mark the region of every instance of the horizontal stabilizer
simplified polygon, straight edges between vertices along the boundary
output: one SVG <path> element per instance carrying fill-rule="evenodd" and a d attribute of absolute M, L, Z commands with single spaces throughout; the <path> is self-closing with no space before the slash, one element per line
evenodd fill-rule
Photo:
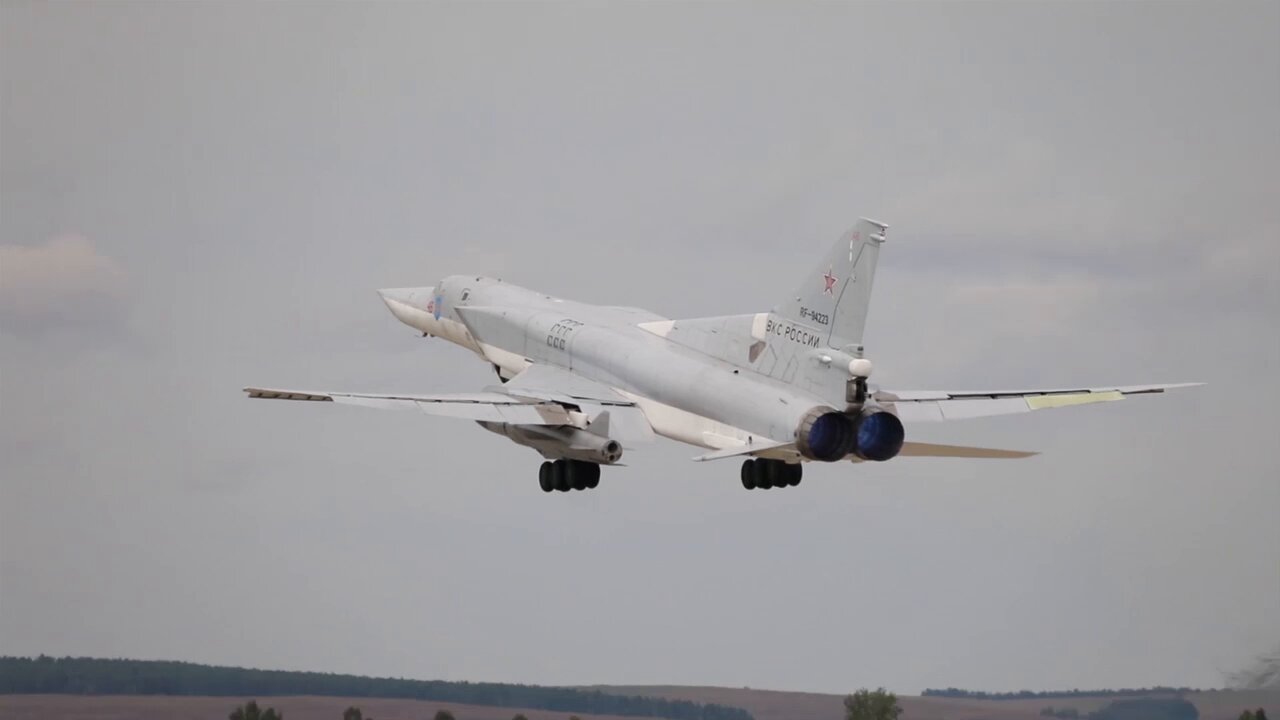
<path fill-rule="evenodd" d="M 899 455 L 910 457 L 940 457 L 963 458 L 1008 459 L 1020 459 L 1035 456 L 1038 452 L 1021 451 L 937 444 L 914 442 L 905 442 Z"/>

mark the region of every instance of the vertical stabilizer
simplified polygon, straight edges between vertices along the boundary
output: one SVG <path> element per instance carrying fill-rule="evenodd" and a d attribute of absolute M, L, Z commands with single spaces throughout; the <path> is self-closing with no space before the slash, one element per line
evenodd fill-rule
<path fill-rule="evenodd" d="M 799 286 L 772 309 L 775 315 L 815 330 L 823 339 L 825 345 L 835 348 L 861 345 L 865 326 L 879 250 L 885 239 L 886 224 L 863 218 L 837 241 L 814 270 L 803 278 Z"/>

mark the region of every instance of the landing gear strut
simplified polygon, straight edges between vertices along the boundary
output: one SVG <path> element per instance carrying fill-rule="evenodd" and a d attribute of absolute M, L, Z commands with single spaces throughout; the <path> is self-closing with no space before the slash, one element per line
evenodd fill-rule
<path fill-rule="evenodd" d="M 781 460 L 767 459 L 748 459 L 742 464 L 741 479 L 744 488 L 750 490 L 758 488 L 763 489 L 793 487 L 800 484 L 802 477 L 802 465 L 798 463 L 787 463 Z"/>
<path fill-rule="evenodd" d="M 544 461 L 539 470 L 539 485 L 544 492 L 592 489 L 598 486 L 600 477 L 600 465 L 583 461 L 571 460 Z"/>

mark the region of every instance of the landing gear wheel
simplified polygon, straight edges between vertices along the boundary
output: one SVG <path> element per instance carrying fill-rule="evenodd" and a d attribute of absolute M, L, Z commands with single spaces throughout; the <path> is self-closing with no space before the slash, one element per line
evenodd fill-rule
<path fill-rule="evenodd" d="M 752 473 L 757 488 L 766 490 L 775 487 L 774 479 L 771 465 L 771 461 L 761 459 L 754 462 L 752 468 Z"/>
<path fill-rule="evenodd" d="M 787 483 L 791 488 L 799 485 L 802 479 L 803 467 L 801 463 L 796 463 L 792 464 L 785 464 L 784 467 Z"/>
<path fill-rule="evenodd" d="M 577 461 L 570 461 L 569 466 L 569 471 L 570 485 L 573 490 L 580 491 L 586 489 L 589 476 L 589 464 Z"/>
<path fill-rule="evenodd" d="M 587 476 L 585 486 L 588 489 L 593 489 L 597 487 L 600 481 L 601 469 L 599 464 L 589 463 L 583 466 Z"/>
<path fill-rule="evenodd" d="M 790 474 L 788 470 L 788 466 L 783 461 L 777 460 L 769 460 L 767 463 L 767 474 L 773 487 L 778 488 L 785 488 L 789 486 Z"/>
<path fill-rule="evenodd" d="M 542 491 L 549 493 L 555 489 L 553 465 L 550 461 L 542 463 L 539 469 L 539 485 Z"/>
<path fill-rule="evenodd" d="M 788 463 L 782 460 L 770 459 L 748 459 L 743 462 L 741 470 L 741 481 L 744 489 L 764 489 L 793 487 L 799 485 L 802 477 L 802 465 L 798 463 Z"/>
<path fill-rule="evenodd" d="M 570 478 L 571 467 L 568 462 L 564 460 L 558 460 L 553 463 L 553 475 L 556 490 L 562 492 L 566 492 L 571 489 Z"/>

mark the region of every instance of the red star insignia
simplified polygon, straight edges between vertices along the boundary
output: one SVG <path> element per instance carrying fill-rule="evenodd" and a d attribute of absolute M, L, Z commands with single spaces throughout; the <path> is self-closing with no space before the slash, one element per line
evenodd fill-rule
<path fill-rule="evenodd" d="M 838 278 L 832 274 L 832 270 L 830 267 L 825 275 L 821 276 L 825 283 L 824 294 L 833 295 L 833 289 Z"/>

